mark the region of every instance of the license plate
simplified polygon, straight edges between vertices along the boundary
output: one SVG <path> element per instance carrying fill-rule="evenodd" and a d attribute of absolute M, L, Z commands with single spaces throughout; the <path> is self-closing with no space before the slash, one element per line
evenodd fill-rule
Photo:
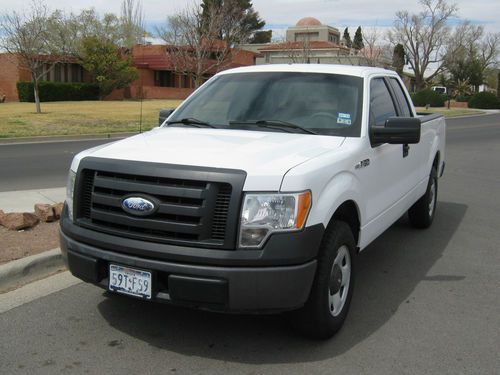
<path fill-rule="evenodd" d="M 120 293 L 147 299 L 151 299 L 151 292 L 152 276 L 151 272 L 131 268 L 113 264 L 109 264 L 109 290 Z"/>

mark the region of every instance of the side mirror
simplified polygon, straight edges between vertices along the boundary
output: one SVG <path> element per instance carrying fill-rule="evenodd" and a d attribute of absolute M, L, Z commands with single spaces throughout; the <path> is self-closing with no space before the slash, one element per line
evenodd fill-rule
<path fill-rule="evenodd" d="M 160 109 L 159 114 L 159 127 L 175 110 L 175 108 L 169 108 L 165 109 Z"/>
<path fill-rule="evenodd" d="M 409 117 L 392 117 L 388 119 L 383 127 L 372 126 L 370 130 L 370 140 L 372 145 L 387 143 L 392 144 L 414 144 L 419 143 L 421 131 L 421 122 L 419 118 Z"/>

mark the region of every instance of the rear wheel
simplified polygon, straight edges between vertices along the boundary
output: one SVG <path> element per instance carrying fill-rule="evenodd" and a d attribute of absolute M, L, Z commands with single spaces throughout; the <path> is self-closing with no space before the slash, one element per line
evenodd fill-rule
<path fill-rule="evenodd" d="M 292 325 L 306 336 L 318 339 L 327 339 L 334 335 L 342 326 L 347 314 L 352 296 L 354 280 L 354 265 L 355 241 L 350 228 L 344 221 L 334 221 L 328 227 L 322 242 L 319 254 L 317 270 L 309 298 L 303 308 L 291 314 Z"/>
<path fill-rule="evenodd" d="M 437 199 L 438 189 L 437 172 L 434 166 L 431 171 L 426 192 L 408 211 L 410 221 L 413 226 L 417 228 L 428 228 L 432 224 L 435 214 Z"/>

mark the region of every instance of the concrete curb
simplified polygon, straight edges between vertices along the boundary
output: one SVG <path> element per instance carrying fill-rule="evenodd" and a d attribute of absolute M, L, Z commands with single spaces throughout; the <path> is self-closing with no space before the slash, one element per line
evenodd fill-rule
<path fill-rule="evenodd" d="M 65 268 L 61 252 L 59 248 L 56 248 L 42 253 L 6 263 L 0 266 L 0 294 L 8 290 L 34 281 L 43 278 L 60 270 L 64 270 Z"/>
<path fill-rule="evenodd" d="M 27 137 L 5 138 L 0 138 L 0 145 L 12 144 L 25 143 L 44 143 L 59 142 L 82 141 L 89 140 L 120 139 L 139 134 L 139 132 L 127 132 L 125 133 L 93 134 L 79 135 L 49 136 Z"/>
<path fill-rule="evenodd" d="M 447 121 L 448 120 L 465 118 L 481 117 L 482 116 L 494 115 L 500 113 L 500 112 L 489 112 L 483 111 L 482 113 L 474 114 L 469 114 L 457 116 L 447 117 L 445 117 Z"/>

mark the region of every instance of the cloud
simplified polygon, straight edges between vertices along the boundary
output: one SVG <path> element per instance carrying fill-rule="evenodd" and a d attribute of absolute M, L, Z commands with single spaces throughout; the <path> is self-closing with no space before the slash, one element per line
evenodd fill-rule
<path fill-rule="evenodd" d="M 308 16 L 316 17 L 323 23 L 342 29 L 347 26 L 391 26 L 396 11 L 403 9 L 413 12 L 418 12 L 420 8 L 418 0 L 403 2 L 397 0 L 253 0 L 254 8 L 272 29 L 283 30 L 287 27 L 295 24 L 300 18 Z M 500 32 L 500 22 L 498 1 L 488 0 L 458 0 L 459 16 L 473 20 L 478 24 L 484 25 L 487 31 Z M 200 0 L 142 0 L 147 23 L 154 24 L 163 23 L 167 15 L 173 14 L 188 5 Z M 67 11 L 79 12 L 81 9 L 93 7 L 100 13 L 110 12 L 119 13 L 121 1 L 97 0 L 74 0 L 70 2 L 66 0 L 44 0 L 51 9 L 63 9 Z M 13 2 L 9 0 L 0 0 L 0 8 L 5 11 L 13 9 L 21 10 L 29 5 L 25 1 Z"/>

